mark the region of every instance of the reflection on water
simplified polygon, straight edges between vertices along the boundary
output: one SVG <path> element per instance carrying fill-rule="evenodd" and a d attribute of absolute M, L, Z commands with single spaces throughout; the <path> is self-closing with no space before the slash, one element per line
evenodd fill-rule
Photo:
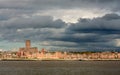
<path fill-rule="evenodd" d="M 120 61 L 0 61 L 0 75 L 120 75 Z"/>

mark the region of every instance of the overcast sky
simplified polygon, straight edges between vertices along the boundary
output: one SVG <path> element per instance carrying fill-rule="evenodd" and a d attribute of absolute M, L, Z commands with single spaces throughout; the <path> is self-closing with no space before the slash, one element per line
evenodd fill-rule
<path fill-rule="evenodd" d="M 48 50 L 77 50 L 82 51 L 91 49 L 96 50 L 119 48 L 120 46 L 120 0 L 0 0 L 0 49 L 8 50 L 21 47 L 24 47 L 24 41 L 28 39 L 32 41 L 32 45 L 38 47 L 39 49 L 44 48 Z"/>

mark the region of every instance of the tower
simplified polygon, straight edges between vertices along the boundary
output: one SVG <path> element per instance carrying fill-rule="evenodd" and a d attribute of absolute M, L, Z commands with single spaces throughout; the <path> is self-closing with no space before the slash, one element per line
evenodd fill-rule
<path fill-rule="evenodd" d="M 26 48 L 28 48 L 28 50 L 31 46 L 31 44 L 30 40 L 26 40 Z"/>
<path fill-rule="evenodd" d="M 37 57 L 38 49 L 37 47 L 31 47 L 31 43 L 30 40 L 26 40 L 25 43 L 25 47 L 21 48 L 19 48 L 19 52 L 18 56 L 21 57 L 33 58 Z"/>

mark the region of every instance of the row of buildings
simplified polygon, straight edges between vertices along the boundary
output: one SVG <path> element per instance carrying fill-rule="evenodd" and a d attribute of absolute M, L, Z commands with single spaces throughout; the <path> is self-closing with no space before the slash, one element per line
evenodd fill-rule
<path fill-rule="evenodd" d="M 86 52 L 82 53 L 79 53 L 75 52 L 77 53 L 69 52 L 58 52 L 60 51 L 52 52 L 48 52 L 47 50 L 43 49 L 39 51 L 37 47 L 31 47 L 31 43 L 30 40 L 26 40 L 25 47 L 21 48 L 18 48 L 20 49 L 16 52 L 10 52 L 12 51 L 7 52 L 1 52 L 0 54 L 0 58 L 3 59 L 30 59 L 45 60 L 120 60 L 120 53 L 118 52 L 100 52 L 90 53 Z"/>

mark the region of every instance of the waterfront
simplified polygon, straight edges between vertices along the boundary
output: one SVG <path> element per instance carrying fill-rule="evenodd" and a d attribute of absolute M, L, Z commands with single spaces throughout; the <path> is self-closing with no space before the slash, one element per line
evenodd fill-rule
<path fill-rule="evenodd" d="M 120 60 L 120 52 L 104 51 L 106 52 L 89 52 L 91 51 L 83 52 L 74 52 L 68 51 L 70 52 L 62 51 L 57 51 L 57 50 L 53 52 L 50 52 L 43 48 L 41 49 L 43 50 L 38 50 L 38 48 L 36 47 L 32 47 L 31 44 L 30 40 L 26 40 L 25 45 L 26 46 L 18 49 L 20 50 L 16 51 L 1 51 L 0 54 L 0 60 L 22 60 L 20 59 L 25 60 Z"/>
<path fill-rule="evenodd" d="M 0 75 L 119 75 L 120 73 L 120 61 L 0 61 Z"/>

